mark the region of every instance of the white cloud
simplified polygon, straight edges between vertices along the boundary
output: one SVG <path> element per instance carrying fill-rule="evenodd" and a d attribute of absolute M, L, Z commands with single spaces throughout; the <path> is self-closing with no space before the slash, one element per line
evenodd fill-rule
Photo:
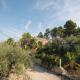
<path fill-rule="evenodd" d="M 54 5 L 54 1 L 52 0 L 37 0 L 34 6 L 34 9 L 39 10 L 48 10 Z"/>
<path fill-rule="evenodd" d="M 30 19 L 26 24 L 25 27 L 26 30 L 28 30 L 32 22 Z"/>
<path fill-rule="evenodd" d="M 51 18 L 57 21 L 58 20 L 59 21 L 63 21 L 63 22 L 67 20 L 71 19 L 76 22 L 77 22 L 78 25 L 80 25 L 80 0 L 62 0 L 63 4 L 62 2 L 62 6 L 61 3 L 59 3 L 57 2 L 61 0 L 56 0 L 55 4 L 57 4 L 53 6 L 53 11 L 55 9 L 56 10 L 54 13 L 54 11 L 50 14 L 49 18 Z"/>
<path fill-rule="evenodd" d="M 0 37 L 1 35 L 0 41 L 3 41 L 9 38 L 10 37 L 14 39 L 15 40 L 16 40 L 20 39 L 24 31 L 20 30 L 16 29 L 18 28 L 11 27 L 7 27 L 9 28 L 3 28 L 1 31 Z"/>
<path fill-rule="evenodd" d="M 76 21 L 79 26 L 80 24 L 80 0 L 34 0 L 36 1 L 34 5 L 34 9 L 41 11 L 47 11 L 46 14 L 48 15 L 49 21 L 51 19 L 55 19 L 53 21 L 57 22 L 57 21 L 61 22 L 65 22 L 67 20 L 71 19 L 75 21 L 75 23 Z"/>
<path fill-rule="evenodd" d="M 7 5 L 5 0 L 1 0 L 1 5 L 2 3 L 3 8 L 7 8 Z"/>

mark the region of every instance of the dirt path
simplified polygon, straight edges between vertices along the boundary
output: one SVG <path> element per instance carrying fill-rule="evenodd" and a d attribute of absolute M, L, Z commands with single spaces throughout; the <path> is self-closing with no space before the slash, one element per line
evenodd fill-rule
<path fill-rule="evenodd" d="M 48 72 L 43 68 L 39 66 L 36 66 L 32 67 L 30 70 L 29 68 L 27 72 L 28 74 L 31 78 L 33 80 L 62 80 L 60 78 L 55 75 Z"/>

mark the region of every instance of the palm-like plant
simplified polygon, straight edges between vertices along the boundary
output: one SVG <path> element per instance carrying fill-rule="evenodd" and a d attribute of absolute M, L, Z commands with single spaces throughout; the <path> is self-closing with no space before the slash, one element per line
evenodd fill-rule
<path fill-rule="evenodd" d="M 71 52 L 67 52 L 67 53 L 64 58 L 64 68 L 71 71 L 72 69 L 74 71 L 78 69 L 79 67 L 80 69 L 80 65 L 76 63 L 77 55 L 75 53 Z"/>

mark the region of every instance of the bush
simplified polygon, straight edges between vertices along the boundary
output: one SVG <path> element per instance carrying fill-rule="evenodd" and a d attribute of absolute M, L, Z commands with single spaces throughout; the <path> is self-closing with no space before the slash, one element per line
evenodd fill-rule
<path fill-rule="evenodd" d="M 29 52 L 24 50 L 18 46 L 13 47 L 13 46 L 2 43 L 0 45 L 0 76 L 3 77 L 7 76 L 9 72 L 10 72 L 14 65 L 14 72 L 16 72 L 20 73 L 22 69 L 22 65 L 24 65 L 25 68 L 28 68 L 31 64 L 31 57 L 29 56 Z"/>

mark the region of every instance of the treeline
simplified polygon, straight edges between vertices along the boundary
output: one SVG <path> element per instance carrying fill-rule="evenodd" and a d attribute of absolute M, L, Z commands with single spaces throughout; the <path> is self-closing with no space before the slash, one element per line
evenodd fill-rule
<path fill-rule="evenodd" d="M 76 36 L 80 35 L 80 29 L 79 25 L 78 27 L 76 23 L 71 20 L 68 20 L 64 25 L 64 26 L 55 27 L 51 29 L 49 28 L 46 29 L 44 33 L 44 35 L 41 31 L 38 35 L 38 37 L 49 39 L 53 39 L 59 37 L 59 38 L 63 38 L 67 36 L 73 35 Z"/>
<path fill-rule="evenodd" d="M 41 31 L 38 35 L 38 37 L 45 38 L 49 41 L 48 42 L 46 45 L 42 46 L 41 47 L 37 49 L 36 58 L 37 58 L 41 59 L 42 63 L 42 65 L 43 65 L 50 70 L 54 69 L 54 67 L 60 67 L 60 66 L 64 67 L 64 68 L 66 71 L 74 73 L 75 71 L 75 73 L 79 73 L 79 75 L 80 75 L 79 71 L 80 73 L 80 27 L 78 27 L 76 23 L 71 20 L 68 20 L 63 27 L 59 26 L 61 27 L 56 27 L 50 30 L 49 28 L 47 29 L 46 30 L 44 34 L 43 35 Z M 61 63 L 60 65 L 60 61 L 61 59 Z"/>

